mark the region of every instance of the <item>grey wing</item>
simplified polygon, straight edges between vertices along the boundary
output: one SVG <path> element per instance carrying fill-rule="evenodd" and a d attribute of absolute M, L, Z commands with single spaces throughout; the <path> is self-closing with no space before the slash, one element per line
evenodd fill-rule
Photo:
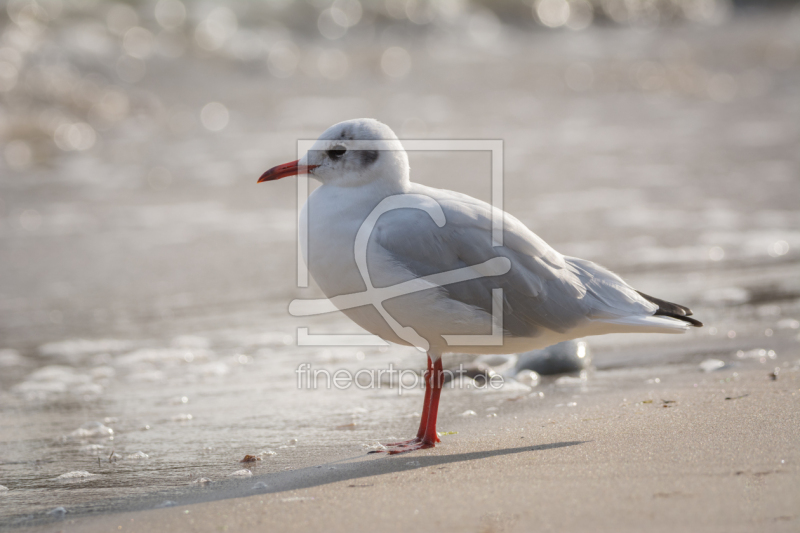
<path fill-rule="evenodd" d="M 449 298 L 491 313 L 493 288 L 503 288 L 504 327 L 508 334 L 517 337 L 534 337 L 544 328 L 558 332 L 565 332 L 589 320 L 625 315 L 635 310 L 641 313 L 644 300 L 616 276 L 592 263 L 563 257 L 511 215 L 505 214 L 503 246 L 493 247 L 491 237 L 491 206 L 475 199 L 447 192 L 446 196 L 435 198 L 444 211 L 446 221 L 443 227 L 439 228 L 425 211 L 414 209 L 402 209 L 383 214 L 373 232 L 369 247 L 379 247 L 387 253 L 413 277 L 425 276 L 481 263 L 499 256 L 507 257 L 511 263 L 511 270 L 502 276 L 486 277 L 447 285 L 442 288 Z M 374 284 L 380 287 L 381 280 L 376 278 Z M 385 285 L 398 280 L 384 280 Z"/>

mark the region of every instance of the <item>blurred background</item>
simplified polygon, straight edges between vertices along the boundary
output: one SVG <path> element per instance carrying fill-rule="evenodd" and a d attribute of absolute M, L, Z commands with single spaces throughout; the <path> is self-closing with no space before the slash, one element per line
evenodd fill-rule
<path fill-rule="evenodd" d="M 413 431 L 420 394 L 399 397 L 396 390 L 298 391 L 294 371 L 300 361 L 327 368 L 422 367 L 425 359 L 408 349 L 322 349 L 294 346 L 297 326 L 311 326 L 311 332 L 356 331 L 344 318 L 332 315 L 300 323 L 285 310 L 291 298 L 319 296 L 317 289 L 296 289 L 295 181 L 255 185 L 265 169 L 296 158 L 297 139 L 314 139 L 332 123 L 357 117 L 379 118 L 405 139 L 502 139 L 505 144 L 505 207 L 563 254 L 585 257 L 615 270 L 642 291 L 691 306 L 707 327 L 680 338 L 617 336 L 590 339 L 595 367 L 572 381 L 519 384 L 494 396 L 455 391 L 442 404 L 444 425 L 461 411 L 488 408 L 504 394 L 530 394 L 554 402 L 673 373 L 727 369 L 751 365 L 797 371 L 800 304 L 800 9 L 797 2 L 706 0 L 358 0 L 188 1 L 0 0 L 0 485 L 7 487 L 0 520 L 20 520 L 53 507 L 187 484 L 198 476 L 225 477 L 242 454 L 265 452 L 261 470 L 295 468 L 348 445 L 369 446 L 376 440 Z M 413 180 L 489 199 L 489 154 L 410 153 Z M 56 476 L 76 471 L 92 475 L 62 479 Z"/>

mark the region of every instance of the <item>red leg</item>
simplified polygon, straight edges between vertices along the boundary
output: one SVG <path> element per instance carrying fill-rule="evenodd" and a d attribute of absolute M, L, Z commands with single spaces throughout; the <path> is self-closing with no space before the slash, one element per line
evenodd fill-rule
<path fill-rule="evenodd" d="M 426 387 L 424 403 L 419 427 L 417 435 L 417 440 L 422 439 L 425 433 L 430 412 L 430 406 L 432 391 L 429 380 L 429 376 L 433 373 L 433 364 L 429 355 L 427 358 L 427 370 L 424 376 L 426 383 Z"/>
<path fill-rule="evenodd" d="M 389 455 L 397 454 L 420 449 L 435 447 L 435 443 L 440 441 L 436 429 L 439 402 L 443 381 L 443 368 L 441 359 L 437 359 L 436 363 L 432 363 L 429 356 L 428 363 L 429 369 L 425 376 L 426 382 L 426 391 L 425 402 L 418 435 L 414 440 L 388 445 L 395 449 L 385 450 Z"/>
<path fill-rule="evenodd" d="M 436 429 L 436 425 L 438 414 L 439 401 L 442 387 L 443 375 L 442 361 L 441 358 L 436 361 L 431 381 L 433 381 L 432 388 L 426 432 L 422 439 L 423 444 L 427 443 L 434 447 L 436 442 L 440 442 Z"/>

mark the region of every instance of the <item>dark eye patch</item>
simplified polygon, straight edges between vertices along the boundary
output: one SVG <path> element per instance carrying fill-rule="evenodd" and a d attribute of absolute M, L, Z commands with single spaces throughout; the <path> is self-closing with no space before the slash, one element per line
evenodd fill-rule
<path fill-rule="evenodd" d="M 347 150 L 342 146 L 335 146 L 326 152 L 329 157 L 333 160 L 337 160 L 341 158 L 345 154 Z"/>
<path fill-rule="evenodd" d="M 360 150 L 359 155 L 363 165 L 368 165 L 375 162 L 378 158 L 380 152 L 376 150 Z"/>

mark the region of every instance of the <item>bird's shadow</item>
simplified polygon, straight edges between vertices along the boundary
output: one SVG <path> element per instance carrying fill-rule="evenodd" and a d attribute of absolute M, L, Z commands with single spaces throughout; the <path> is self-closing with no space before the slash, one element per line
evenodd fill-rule
<path fill-rule="evenodd" d="M 265 494 L 271 494 L 326 485 L 334 483 L 413 470 L 417 469 L 515 454 L 541 451 L 579 445 L 587 441 L 567 441 L 547 444 L 445 455 L 425 455 L 401 454 L 392 456 L 376 455 L 362 455 L 316 466 L 253 476 L 246 479 L 226 480 L 212 483 L 206 486 L 153 493 L 136 496 L 131 498 L 100 501 L 82 508 L 73 508 L 69 511 L 72 517 L 145 510 L 174 505 L 188 505 Z M 55 521 L 50 517 L 28 515 L 1 526 L 30 526 Z M 355 487 L 365 487 L 371 485 L 351 485 Z"/>
<path fill-rule="evenodd" d="M 244 480 L 228 480 L 217 483 L 205 490 L 194 490 L 183 494 L 176 502 L 180 504 L 187 504 L 250 496 L 257 494 L 270 494 L 315 487 L 345 481 L 351 481 L 374 476 L 379 476 L 429 467 L 476 460 L 521 453 L 541 451 L 583 444 L 586 441 L 569 441 L 547 444 L 445 455 L 433 455 L 419 456 L 411 454 L 402 454 L 390 456 L 378 455 L 362 455 L 316 466 L 255 476 Z"/>
<path fill-rule="evenodd" d="M 267 494 L 314 487 L 332 483 L 413 470 L 416 469 L 514 454 L 547 450 L 582 444 L 586 441 L 570 441 L 548 444 L 445 455 L 418 456 L 407 454 L 388 456 L 380 456 L 375 460 L 353 460 L 364 458 L 362 456 L 293 471 L 254 477 L 248 494 L 253 494 L 253 483 L 260 481 L 268 486 L 258 489 L 257 493 Z"/>

